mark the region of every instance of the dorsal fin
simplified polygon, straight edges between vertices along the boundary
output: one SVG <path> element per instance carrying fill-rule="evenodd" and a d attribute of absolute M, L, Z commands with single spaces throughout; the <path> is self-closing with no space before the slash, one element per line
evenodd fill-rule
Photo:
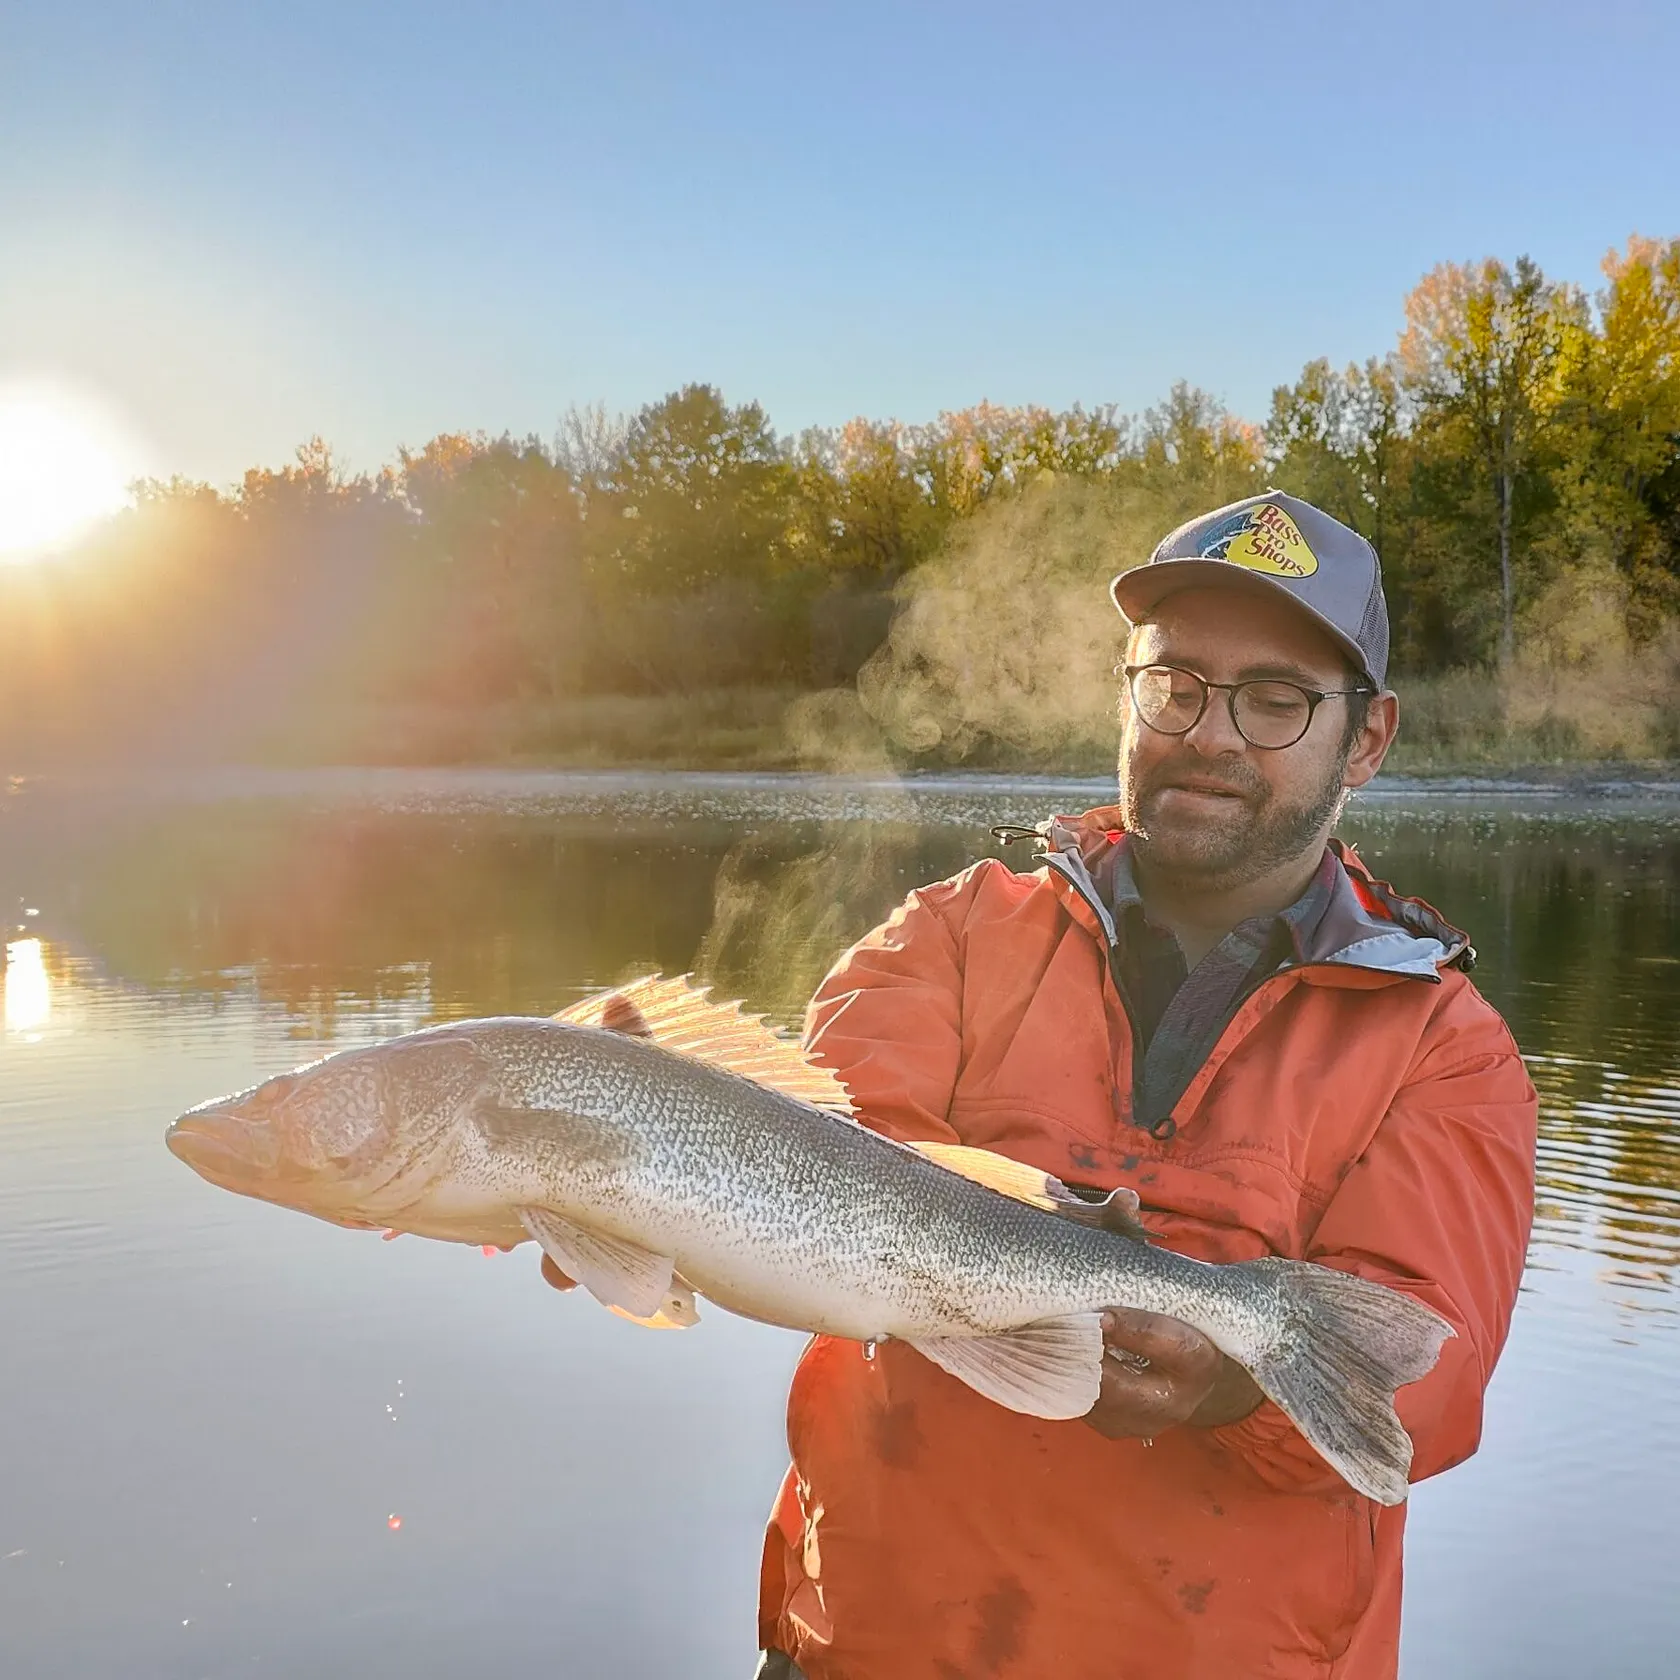
<path fill-rule="evenodd" d="M 1075 1194 L 1057 1177 L 984 1148 L 935 1142 L 919 1142 L 908 1145 L 935 1163 L 1012 1198 L 1133 1240 L 1148 1241 L 1148 1234 L 1136 1218 L 1140 1202 L 1135 1192 L 1119 1187 L 1103 1202 L 1090 1203 Z"/>
<path fill-rule="evenodd" d="M 640 1009 L 617 992 L 607 996 L 603 1004 L 599 1026 L 626 1036 L 649 1038 L 653 1036 L 647 1022 Z"/>
<path fill-rule="evenodd" d="M 914 1142 L 909 1146 L 937 1164 L 1007 1196 L 1053 1212 L 1060 1211 L 1061 1204 L 1050 1187 L 1058 1182 L 1045 1172 L 981 1147 L 935 1142 Z"/>
<path fill-rule="evenodd" d="M 809 1059 L 798 1044 L 777 1034 L 761 1017 L 745 1015 L 737 1003 L 720 1004 L 709 1000 L 707 988 L 694 987 L 686 977 L 671 978 L 654 975 L 588 998 L 556 1014 L 552 1019 L 571 1025 L 600 1027 L 652 1040 L 660 1046 L 748 1078 L 798 1100 L 850 1116 L 850 1097 L 837 1075 Z"/>

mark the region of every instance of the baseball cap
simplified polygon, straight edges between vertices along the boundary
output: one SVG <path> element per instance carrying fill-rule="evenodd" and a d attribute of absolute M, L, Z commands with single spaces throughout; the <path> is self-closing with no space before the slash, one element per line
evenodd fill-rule
<path fill-rule="evenodd" d="M 1325 630 L 1379 689 L 1384 686 L 1391 639 L 1378 555 L 1369 540 L 1308 502 L 1274 489 L 1189 520 L 1163 539 L 1146 562 L 1114 577 L 1109 590 L 1118 609 L 1135 624 L 1166 597 L 1184 588 L 1211 584 L 1256 587 L 1289 597 Z"/>

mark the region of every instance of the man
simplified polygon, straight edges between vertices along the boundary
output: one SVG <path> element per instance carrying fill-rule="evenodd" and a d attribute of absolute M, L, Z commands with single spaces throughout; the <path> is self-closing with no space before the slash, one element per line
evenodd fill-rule
<path fill-rule="evenodd" d="M 864 1121 L 900 1139 L 958 1141 L 1010 1155 L 1096 1193 L 1130 1185 L 1158 1242 L 1212 1262 L 1280 1255 L 1336 1266 L 1417 1296 L 1456 1330 L 1432 1373 L 1397 1397 L 1415 1448 L 1413 1479 L 1446 1469 L 1476 1450 L 1484 1391 L 1509 1326 L 1531 1219 L 1536 1098 L 1505 1026 L 1468 980 L 1469 943 L 1431 908 L 1378 882 L 1330 834 L 1347 793 L 1375 776 L 1397 731 L 1398 700 L 1385 686 L 1389 626 L 1376 554 L 1365 540 L 1308 503 L 1273 491 L 1190 521 L 1111 587 L 1132 628 L 1125 653 L 1118 806 L 1047 824 L 1039 869 L 1018 875 L 992 859 L 923 891 L 842 957 L 811 1003 L 809 1048 L 846 1080 Z M 761 1587 L 762 1672 L 824 1680 L 1085 1680 L 1209 1680 L 1255 1676 L 1390 1680 L 1397 1668 L 1404 1507 L 1381 1509 L 1347 1488 L 1236 1365 L 1184 1323 L 1133 1310 L 1109 1314 L 1103 1395 L 1085 1420 L 1047 1423 L 996 1407 L 906 1347 L 814 1340 L 797 1370 L 789 1401 L 790 1469 L 768 1532 Z"/>

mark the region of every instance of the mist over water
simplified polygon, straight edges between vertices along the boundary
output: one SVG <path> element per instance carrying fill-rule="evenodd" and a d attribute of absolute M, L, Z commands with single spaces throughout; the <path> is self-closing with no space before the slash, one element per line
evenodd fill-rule
<path fill-rule="evenodd" d="M 689 1335 L 650 1335 L 539 1284 L 530 1250 L 496 1258 L 408 1237 L 390 1244 L 210 1190 L 166 1154 L 161 1129 L 182 1107 L 342 1046 L 465 1015 L 554 1011 L 587 989 L 651 970 L 692 971 L 790 1025 L 828 962 L 908 891 L 994 850 L 986 827 L 1103 801 L 1105 788 L 1014 781 L 403 773 L 0 787 L 0 916 L 7 934 L 0 1091 L 0 1674 L 49 1679 L 264 1674 L 451 1676 L 541 1664 L 544 1673 L 746 1676 L 761 1525 L 782 1468 L 781 1402 L 800 1340 L 711 1311 Z M 1680 813 L 1660 805 L 1365 799 L 1343 825 L 1377 871 L 1468 928 L 1481 956 L 1476 979 L 1509 1019 L 1543 1097 L 1539 1208 L 1528 1276 L 1477 1459 L 1416 1491 L 1408 1560 L 1407 1675 L 1484 1677 L 1666 1672 L 1680 1632 L 1669 1513 L 1680 1453 Z"/>

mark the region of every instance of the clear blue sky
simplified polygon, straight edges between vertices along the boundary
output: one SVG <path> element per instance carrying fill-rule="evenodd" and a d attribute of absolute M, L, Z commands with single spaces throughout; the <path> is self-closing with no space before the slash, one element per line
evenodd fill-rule
<path fill-rule="evenodd" d="M 1309 357 L 1362 358 L 1392 346 L 1406 289 L 1437 260 L 1530 253 L 1551 273 L 1593 285 L 1601 255 L 1631 233 L 1680 234 L 1680 126 L 1675 121 L 1680 5 L 1651 3 L 1165 4 L 1058 8 L 987 4 L 556 4 L 408 5 L 0 0 L 0 374 L 55 372 L 108 395 L 149 442 L 156 466 L 225 482 L 319 431 L 361 467 L 447 428 L 549 432 L 569 402 L 632 408 L 692 379 L 763 401 L 782 431 L 863 413 L 917 420 L 976 401 L 1148 405 L 1184 376 L 1254 419 Z"/>

